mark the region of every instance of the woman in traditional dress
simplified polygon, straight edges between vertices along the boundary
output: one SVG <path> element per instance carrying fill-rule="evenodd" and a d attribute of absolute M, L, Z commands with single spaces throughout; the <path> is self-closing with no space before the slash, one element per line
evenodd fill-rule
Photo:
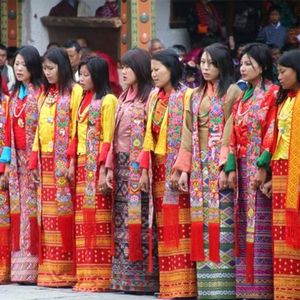
<path fill-rule="evenodd" d="M 200 66 L 202 75 L 201 86 L 194 93 L 190 105 L 186 107 L 184 123 L 181 138 L 181 147 L 174 168 L 178 172 L 182 172 L 179 182 L 179 189 L 188 192 L 188 173 L 190 173 L 191 213 L 191 259 L 197 262 L 197 272 L 198 296 L 202 299 L 235 299 L 235 267 L 234 244 L 234 215 L 233 211 L 234 201 L 233 190 L 228 189 L 225 172 L 220 170 L 225 162 L 227 156 L 232 125 L 232 118 L 231 114 L 233 105 L 241 92 L 237 85 L 233 85 L 233 66 L 230 53 L 227 47 L 221 44 L 213 44 L 205 48 L 200 60 Z M 219 175 L 222 179 L 218 188 Z"/>
<path fill-rule="evenodd" d="M 128 51 L 121 59 L 123 80 L 127 87 L 119 98 L 116 114 L 113 144 L 110 150 L 106 165 L 108 169 L 107 176 L 107 184 L 112 188 L 114 179 L 113 229 L 114 228 L 112 275 L 112 289 L 130 292 L 151 293 L 158 291 L 158 265 L 155 238 L 151 236 L 151 222 L 149 216 L 152 212 L 152 208 L 148 193 L 141 192 L 138 186 L 141 174 L 138 162 L 144 139 L 146 124 L 146 106 L 148 97 L 152 87 L 151 82 L 150 55 L 145 51 L 137 48 Z"/>
<path fill-rule="evenodd" d="M 233 110 L 233 130 L 231 135 L 230 150 L 224 170 L 228 173 L 228 180 L 229 186 L 237 190 L 237 197 L 235 207 L 236 253 L 236 298 L 267 299 L 273 299 L 272 250 L 272 230 L 271 202 L 258 188 L 265 182 L 270 163 L 276 111 L 275 99 L 278 87 L 272 84 L 272 59 L 270 51 L 266 45 L 255 43 L 248 45 L 243 49 L 240 68 L 242 79 L 248 83 L 248 88 L 236 103 Z"/>
<path fill-rule="evenodd" d="M 289 299 L 293 300 L 300 299 L 300 237 L 299 198 L 300 158 L 300 94 L 300 68 L 299 64 L 300 56 L 300 50 L 292 50 L 285 53 L 279 58 L 278 65 L 279 80 L 281 87 L 279 91 L 277 103 L 279 104 L 277 119 L 277 139 L 275 139 L 274 153 L 272 159 L 272 178 L 273 200 L 273 229 L 274 261 L 273 265 L 274 279 L 274 299 Z"/>
<path fill-rule="evenodd" d="M 5 171 L 6 167 L 4 163 L 0 161 L 0 284 L 10 282 L 10 261 L 11 255 L 10 248 L 11 250 L 10 235 L 10 210 L 8 193 L 7 188 L 8 179 L 7 176 L 8 175 Z M 2 86 L 0 84 L 0 153 L 2 153 L 5 145 L 6 133 L 5 127 L 7 123 L 7 115 L 8 97 L 4 94 L 2 90 Z M 2 81 L 2 77 L 0 73 L 0 82 Z"/>
<path fill-rule="evenodd" d="M 76 205 L 75 209 L 76 243 L 76 272 L 77 282 L 74 289 L 78 291 L 104 291 L 110 289 L 111 283 L 111 195 L 104 195 L 106 186 L 105 162 L 113 138 L 115 109 L 117 103 L 117 99 L 111 92 L 109 82 L 108 65 L 105 60 L 98 57 L 90 57 L 79 63 L 79 72 L 80 84 L 84 91 L 83 97 L 77 115 L 77 128 L 73 143 L 74 151 L 77 155 L 76 180 Z"/>
<path fill-rule="evenodd" d="M 40 111 L 37 129 L 29 166 L 33 178 L 36 182 L 40 181 L 40 190 L 39 233 L 39 252 L 38 285 L 42 286 L 59 287 L 71 286 L 76 282 L 73 251 L 74 235 L 74 215 L 72 182 L 74 178 L 74 166 L 70 165 L 70 160 L 67 154 L 71 138 L 75 135 L 77 111 L 82 95 L 82 88 L 73 82 L 71 66 L 66 52 L 60 48 L 53 48 L 47 52 L 43 58 L 43 70 L 45 77 L 45 90 L 40 102 Z M 41 175 L 39 179 L 37 169 Z"/>
<path fill-rule="evenodd" d="M 11 282 L 36 283 L 37 278 L 38 260 L 38 237 L 37 214 L 37 187 L 31 178 L 27 168 L 31 152 L 38 121 L 38 98 L 41 94 L 42 74 L 42 68 L 40 56 L 38 50 L 32 46 L 24 46 L 16 54 L 13 65 L 16 78 L 16 83 L 11 95 L 8 110 L 8 120 L 6 129 L 6 146 L 1 156 L 1 160 L 8 163 L 10 204 L 12 253 L 11 256 Z"/>
<path fill-rule="evenodd" d="M 153 186 L 154 204 L 157 224 L 160 286 L 160 298 L 178 298 L 193 297 L 197 296 L 195 263 L 190 260 L 190 213 L 189 194 L 180 192 L 173 187 L 171 183 L 172 169 L 180 147 L 180 135 L 183 124 L 183 117 L 184 107 L 189 104 L 192 90 L 184 86 L 180 82 L 182 74 L 182 68 L 178 57 L 173 50 L 163 50 L 153 54 L 151 62 L 152 78 L 157 89 L 150 95 L 149 104 L 147 126 L 141 162 L 143 173 L 141 180 L 141 187 L 144 191 L 149 189 L 149 175 L 148 169 L 153 171 Z M 153 157 L 152 169 L 148 165 Z"/>

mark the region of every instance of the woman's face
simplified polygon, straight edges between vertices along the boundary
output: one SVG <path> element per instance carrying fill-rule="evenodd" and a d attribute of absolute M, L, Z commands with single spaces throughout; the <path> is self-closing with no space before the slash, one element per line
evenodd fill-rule
<path fill-rule="evenodd" d="M 152 59 L 151 62 L 151 75 L 155 86 L 159 88 L 163 88 L 165 89 L 172 85 L 171 82 L 171 71 L 164 65 L 159 61 L 157 60 Z"/>
<path fill-rule="evenodd" d="M 297 79 L 297 74 L 295 70 L 291 68 L 278 65 L 278 79 L 283 89 L 297 90 L 299 88 L 300 84 Z"/>
<path fill-rule="evenodd" d="M 31 79 L 31 75 L 27 68 L 24 58 L 19 54 L 17 54 L 14 64 L 14 72 L 17 80 L 22 82 L 23 84 L 27 84 L 29 83 Z"/>
<path fill-rule="evenodd" d="M 45 76 L 49 83 L 50 84 L 57 84 L 59 80 L 58 69 L 58 65 L 54 63 L 48 59 L 45 59 L 45 60 L 42 65 L 43 67 L 43 71 Z"/>
<path fill-rule="evenodd" d="M 205 52 L 204 52 L 201 57 L 200 62 L 200 67 L 203 77 L 205 81 L 208 81 L 213 83 L 217 81 L 219 78 L 220 72 L 219 74 L 219 69 L 215 66 L 209 53 Z"/>
<path fill-rule="evenodd" d="M 252 83 L 256 81 L 261 78 L 262 71 L 262 67 L 259 65 L 255 59 L 247 54 L 244 54 L 241 59 L 240 64 L 240 71 L 242 79 L 250 83 Z"/>
<path fill-rule="evenodd" d="M 129 66 L 125 65 L 123 65 L 122 68 L 122 75 L 124 84 L 128 85 L 126 86 L 131 86 L 137 84 L 137 78 L 134 72 Z"/>
<path fill-rule="evenodd" d="M 84 91 L 90 91 L 94 90 L 94 86 L 91 75 L 86 65 L 82 65 L 80 69 L 79 76 L 79 80 L 80 84 L 82 87 Z"/>

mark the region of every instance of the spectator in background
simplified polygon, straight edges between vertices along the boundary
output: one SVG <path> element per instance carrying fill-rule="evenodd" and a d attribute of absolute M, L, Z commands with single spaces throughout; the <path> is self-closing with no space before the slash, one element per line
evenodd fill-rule
<path fill-rule="evenodd" d="M 51 49 L 56 47 L 60 47 L 59 43 L 55 42 L 51 42 L 47 45 L 46 50 L 47 51 Z"/>
<path fill-rule="evenodd" d="M 79 77 L 78 68 L 81 58 L 81 48 L 79 44 L 76 40 L 67 40 L 63 45 L 68 55 L 72 69 L 75 82 L 79 82 Z"/>
<path fill-rule="evenodd" d="M 96 9 L 95 16 L 98 17 L 102 17 L 109 18 L 118 17 L 119 15 L 117 1 L 115 0 L 106 0 L 104 5 L 103 5 Z"/>
<path fill-rule="evenodd" d="M 80 46 L 82 48 L 80 49 L 85 48 L 89 47 L 88 46 L 88 43 L 86 38 L 81 37 L 77 37 L 79 38 L 76 38 L 76 40 Z"/>
<path fill-rule="evenodd" d="M 273 73 L 273 79 L 274 83 L 279 84 L 278 76 L 278 72 L 277 67 L 278 61 L 282 53 L 281 49 L 275 45 L 271 44 L 270 43 L 269 47 L 271 50 L 273 65 L 272 69 Z"/>
<path fill-rule="evenodd" d="M 187 53 L 187 51 L 186 47 L 180 44 L 176 44 L 172 46 L 172 47 L 177 54 L 180 60 L 180 61 L 184 61 L 185 57 Z"/>
<path fill-rule="evenodd" d="M 76 17 L 77 15 L 78 1 L 74 0 L 61 0 L 56 6 L 52 7 L 49 13 L 49 16 L 64 17 Z"/>
<path fill-rule="evenodd" d="M 199 61 L 201 54 L 202 56 L 203 49 L 201 48 L 195 48 L 186 54 L 184 61 L 183 75 L 183 79 L 182 80 L 185 85 L 191 88 L 195 88 L 199 86 L 200 86 L 201 80 L 199 65 Z"/>
<path fill-rule="evenodd" d="M 215 4 L 210 1 L 206 0 L 197 0 L 192 6 L 190 11 L 187 17 L 187 30 L 189 34 L 192 44 L 197 45 L 204 47 L 209 45 L 215 42 L 219 42 L 225 38 L 223 27 L 224 23 L 222 18 Z"/>
<path fill-rule="evenodd" d="M 7 61 L 8 65 L 13 66 L 13 62 L 16 54 L 18 50 L 18 48 L 14 46 L 11 46 L 7 47 Z"/>
<path fill-rule="evenodd" d="M 265 43 L 268 45 L 273 44 L 277 46 L 277 47 L 281 49 L 285 45 L 287 38 L 287 31 L 285 27 L 281 25 L 280 20 L 280 12 L 278 8 L 274 7 L 269 10 L 269 25 L 266 26 L 262 28 L 257 37 L 257 41 L 260 42 Z"/>
<path fill-rule="evenodd" d="M 81 16 L 79 17 L 86 16 L 90 16 L 92 15 L 90 6 L 84 1 L 82 0 L 61 0 L 56 6 L 52 7 L 49 13 L 49 16 L 62 17 L 74 17 Z"/>
<path fill-rule="evenodd" d="M 151 55 L 155 54 L 154 53 L 165 49 L 165 46 L 160 39 L 157 38 L 153 38 L 155 39 L 150 40 L 148 47 L 148 50 L 150 54 Z"/>
<path fill-rule="evenodd" d="M 15 78 L 14 74 L 13 69 L 7 62 L 7 48 L 5 45 L 1 44 L 0 45 L 0 71 L 3 79 L 6 83 L 8 88 L 8 90 L 12 90 L 13 87 L 15 83 Z"/>

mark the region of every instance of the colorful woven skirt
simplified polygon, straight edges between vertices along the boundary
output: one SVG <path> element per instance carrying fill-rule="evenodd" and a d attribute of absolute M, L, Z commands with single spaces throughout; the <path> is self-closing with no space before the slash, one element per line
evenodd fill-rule
<path fill-rule="evenodd" d="M 276 161 L 273 161 L 272 172 L 273 176 L 272 178 L 273 200 L 273 232 L 274 254 L 274 300 L 281 300 L 285 299 L 292 300 L 300 300 L 300 249 L 296 249 L 291 247 L 286 244 L 285 239 L 286 217 L 285 213 L 286 197 L 288 174 L 288 160 L 280 160 Z"/>
<path fill-rule="evenodd" d="M 10 244 L 10 213 L 8 196 L 8 192 L 0 189 L 0 284 L 10 282 L 10 266 L 11 262 L 10 257 L 11 259 Z"/>
<path fill-rule="evenodd" d="M 162 208 L 165 186 L 165 174 L 166 170 L 165 165 L 165 156 L 154 156 L 153 181 L 153 186 L 154 202 L 157 226 L 158 226 L 158 244 L 159 266 L 160 288 L 160 298 L 174 298 L 193 297 L 197 296 L 196 264 L 190 260 L 190 202 L 189 195 L 185 193 L 180 193 L 179 198 L 179 247 L 167 247 L 164 245 L 163 232 L 163 217 Z"/>
<path fill-rule="evenodd" d="M 239 190 L 238 209 L 238 220 L 237 224 L 238 236 L 238 243 L 239 255 L 236 259 L 236 297 L 239 298 L 262 299 L 273 299 L 273 291 L 272 238 L 272 200 L 263 195 L 259 189 L 257 192 L 255 206 L 255 226 L 254 249 L 254 283 L 246 283 L 246 244 L 247 208 L 246 193 L 249 188 L 249 179 L 247 175 L 246 163 L 246 159 L 242 159 L 238 161 L 238 176 L 239 180 L 238 185 Z"/>
<path fill-rule="evenodd" d="M 76 272 L 77 282 L 74 288 L 77 291 L 90 291 L 94 292 L 101 291 L 106 291 L 110 289 L 111 283 L 111 196 L 103 196 L 99 193 L 96 194 L 95 225 L 95 238 L 94 245 L 86 245 L 85 223 L 83 215 L 83 208 L 85 184 L 85 168 L 86 156 L 79 156 L 77 161 L 76 178 L 76 202 L 75 215 L 76 259 Z"/>
<path fill-rule="evenodd" d="M 134 262 L 129 261 L 128 232 L 128 189 L 129 167 L 129 154 L 125 153 L 118 153 L 115 157 L 115 173 L 114 173 L 116 185 L 115 189 L 114 210 L 114 232 L 115 254 L 113 258 L 112 277 L 112 288 L 116 290 L 135 292 L 144 292 L 149 293 L 158 291 L 159 287 L 158 280 L 158 266 L 157 249 L 156 236 L 153 237 L 153 272 L 148 272 L 148 260 L 149 250 L 148 235 L 149 231 L 148 226 L 148 211 L 149 199 L 146 194 L 142 194 L 142 244 L 143 260 Z"/>
<path fill-rule="evenodd" d="M 73 253 L 64 251 L 62 241 L 61 234 L 58 227 L 58 217 L 56 197 L 56 191 L 54 179 L 54 166 L 53 159 L 54 161 L 53 153 L 42 153 L 41 158 L 41 246 L 40 244 L 41 249 L 40 260 L 38 271 L 38 286 L 55 287 L 69 287 L 74 285 L 76 281 L 75 270 L 73 262 Z M 70 224 L 70 232 L 72 232 L 72 227 L 75 224 Z"/>
<path fill-rule="evenodd" d="M 31 241 L 30 236 L 30 201 L 37 200 L 37 187 L 32 181 L 29 173 L 27 169 L 28 162 L 28 158 L 25 150 L 17 150 L 16 156 L 17 154 L 18 176 L 19 180 L 20 202 L 20 250 L 11 252 L 11 282 L 36 283 L 38 270 L 38 256 L 30 254 L 30 245 Z M 38 243 L 38 230 L 36 233 L 36 243 Z"/>
<path fill-rule="evenodd" d="M 220 263 L 216 263 L 211 261 L 197 262 L 197 273 L 198 293 L 199 299 L 236 299 L 235 292 L 235 265 L 234 242 L 234 195 L 232 190 L 226 190 L 221 192 L 220 193 L 220 200 L 219 204 L 220 216 Z M 204 189 L 204 232 L 205 250 L 204 248 L 205 257 L 209 257 L 209 246 L 207 242 L 209 240 L 208 229 L 208 203 L 210 199 L 209 187 L 205 184 Z M 207 160 L 202 163 L 204 174 L 208 174 L 207 165 Z"/>

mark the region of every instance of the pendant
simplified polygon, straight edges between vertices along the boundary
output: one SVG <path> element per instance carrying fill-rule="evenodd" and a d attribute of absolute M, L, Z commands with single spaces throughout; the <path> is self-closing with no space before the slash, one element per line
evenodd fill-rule
<path fill-rule="evenodd" d="M 62 127 L 59 131 L 60 136 L 63 136 L 61 137 L 65 136 L 65 131 Z"/>
<path fill-rule="evenodd" d="M 47 122 L 48 120 L 48 123 L 52 124 L 53 122 L 53 117 L 48 117 Z"/>
<path fill-rule="evenodd" d="M 21 128 L 24 128 L 25 125 L 23 120 L 20 118 L 19 118 L 17 122 L 18 122 L 18 126 Z"/>

